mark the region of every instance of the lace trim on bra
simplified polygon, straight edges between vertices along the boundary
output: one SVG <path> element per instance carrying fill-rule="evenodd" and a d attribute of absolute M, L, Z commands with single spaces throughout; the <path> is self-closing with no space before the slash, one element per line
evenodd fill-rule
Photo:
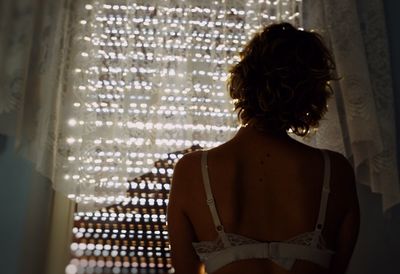
<path fill-rule="evenodd" d="M 220 251 L 226 249 L 219 235 L 214 241 L 210 241 L 194 242 L 192 244 L 201 261 L 204 262 L 209 258 L 209 254 Z M 312 231 L 301 234 L 289 239 L 284 241 L 279 241 L 283 243 L 288 243 L 300 245 L 305 246 L 311 246 L 312 240 L 316 232 L 317 231 Z M 231 246 L 235 246 L 246 245 L 250 244 L 263 243 L 262 242 L 240 235 L 232 233 L 225 233 Z M 316 248 L 323 250 L 328 250 L 325 242 L 322 236 L 320 234 L 318 240 Z"/>

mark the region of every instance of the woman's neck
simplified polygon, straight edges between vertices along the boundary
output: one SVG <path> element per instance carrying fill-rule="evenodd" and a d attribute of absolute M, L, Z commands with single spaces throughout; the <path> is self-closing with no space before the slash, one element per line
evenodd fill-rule
<path fill-rule="evenodd" d="M 256 138 L 258 137 L 272 139 L 286 139 L 290 138 L 286 131 L 284 130 L 274 130 L 266 128 L 259 129 L 254 123 L 249 123 L 241 127 L 236 135 L 236 137 L 248 136 L 249 137 Z"/>

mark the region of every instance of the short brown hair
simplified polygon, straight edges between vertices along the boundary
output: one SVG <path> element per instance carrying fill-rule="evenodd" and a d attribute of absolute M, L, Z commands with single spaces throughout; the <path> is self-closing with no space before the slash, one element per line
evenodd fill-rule
<path fill-rule="evenodd" d="M 258 33 L 249 41 L 240 54 L 241 58 L 240 62 L 231 68 L 228 83 L 228 88 L 230 95 L 234 100 L 235 110 L 238 110 L 238 116 L 243 124 L 247 124 L 250 120 L 254 120 L 258 128 L 272 130 L 292 130 L 296 135 L 305 136 L 313 127 L 317 127 L 327 108 L 327 99 L 333 94 L 328 82 L 335 79 L 335 66 L 332 55 L 324 44 L 320 35 L 316 33 L 297 29 L 288 23 L 271 24 L 264 28 L 262 32 Z"/>

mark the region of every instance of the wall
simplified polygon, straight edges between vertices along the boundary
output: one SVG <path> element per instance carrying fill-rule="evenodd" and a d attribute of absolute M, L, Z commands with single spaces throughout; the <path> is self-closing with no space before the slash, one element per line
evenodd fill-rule
<path fill-rule="evenodd" d="M 14 144 L 14 138 L 4 136 L 0 135 L 0 208 L 1 212 L 0 239 L 0 273 L 15 274 L 39 274 L 43 273 L 45 252 L 47 247 L 47 238 L 49 218 L 51 210 L 52 192 L 50 184 L 47 180 L 35 172 L 31 163 L 15 153 Z"/>
<path fill-rule="evenodd" d="M 2 273 L 15 274 L 17 273 L 18 260 L 20 256 L 22 244 L 23 244 L 21 235 L 25 232 L 23 227 L 26 216 L 27 201 L 29 188 L 26 183 L 29 179 L 32 167 L 30 163 L 15 155 L 13 141 L 1 135 L 0 140 L 0 208 L 1 212 L 0 239 L 1 244 L 0 255 L 0 268 Z"/>
<path fill-rule="evenodd" d="M 399 30 L 400 19 L 399 15 L 400 9 L 400 2 L 397 0 L 386 0 L 383 1 L 385 9 L 386 21 L 388 36 L 391 58 L 392 74 L 394 93 L 396 109 L 396 122 L 397 136 L 400 136 L 400 72 L 400 28 Z M 400 155 L 400 138 L 397 138 L 397 154 Z M 400 166 L 400 160 L 399 163 Z"/>

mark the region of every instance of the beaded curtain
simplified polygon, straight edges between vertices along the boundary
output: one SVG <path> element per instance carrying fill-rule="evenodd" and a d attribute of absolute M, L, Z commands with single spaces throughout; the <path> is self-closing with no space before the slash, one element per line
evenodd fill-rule
<path fill-rule="evenodd" d="M 197 145 L 204 148 L 214 147 L 230 138 L 238 126 L 232 103 L 226 91 L 226 81 L 228 68 L 238 60 L 238 53 L 243 45 L 260 27 L 276 21 L 287 21 L 300 25 L 301 1 L 286 0 L 276 1 L 169 1 L 104 1 L 74 1 L 69 26 L 71 34 L 65 79 L 59 130 L 58 156 L 55 189 L 67 194 L 78 203 L 80 210 L 85 211 L 124 201 L 128 187 L 128 179 L 154 171 L 154 162 L 159 159 L 166 159 L 168 153 Z M 159 170 L 171 176 L 172 169 Z"/>

